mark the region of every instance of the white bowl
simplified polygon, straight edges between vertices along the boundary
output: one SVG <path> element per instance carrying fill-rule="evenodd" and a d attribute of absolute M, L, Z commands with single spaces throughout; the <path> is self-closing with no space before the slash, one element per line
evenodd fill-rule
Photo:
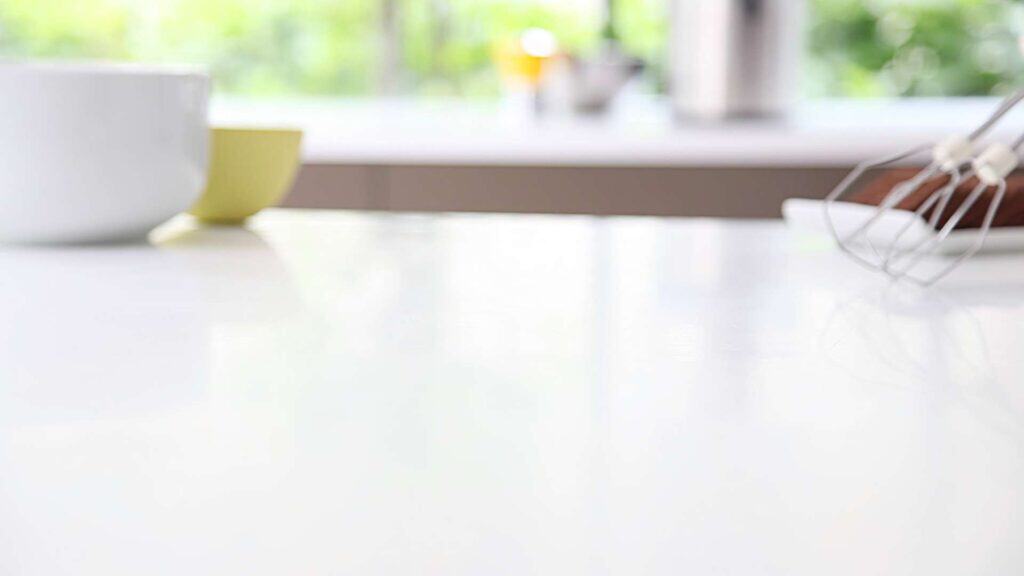
<path fill-rule="evenodd" d="M 0 241 L 20 243 L 89 243 L 138 239 L 172 216 L 184 211 L 200 196 L 205 184 L 208 148 L 207 112 L 210 87 L 208 75 L 192 70 L 119 65 L 81 64 L 4 64 L 0 66 L 0 182 Z"/>

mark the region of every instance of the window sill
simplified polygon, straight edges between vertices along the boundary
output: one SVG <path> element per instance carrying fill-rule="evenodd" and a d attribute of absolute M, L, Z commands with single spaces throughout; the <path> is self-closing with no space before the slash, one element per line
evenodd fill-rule
<path fill-rule="evenodd" d="M 827 100 L 804 103 L 788 119 L 775 121 L 738 121 L 710 124 L 672 122 L 667 101 L 633 97 L 603 118 L 536 118 L 521 107 L 451 101 L 392 100 L 291 101 L 271 102 L 216 100 L 211 114 L 214 125 L 290 125 L 305 129 L 304 161 L 308 164 L 361 165 L 496 166 L 749 167 L 817 167 L 844 166 L 973 128 L 995 107 L 995 99 L 915 99 L 900 101 Z M 1003 126 L 1024 128 L 1019 118 L 1012 118 Z M 1006 139 L 1014 137 L 1013 131 L 1005 131 Z"/>

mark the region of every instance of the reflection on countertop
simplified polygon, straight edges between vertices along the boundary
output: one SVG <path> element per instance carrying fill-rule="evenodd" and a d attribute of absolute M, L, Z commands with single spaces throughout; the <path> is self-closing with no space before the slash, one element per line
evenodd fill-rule
<path fill-rule="evenodd" d="M 244 228 L 204 227 L 183 218 L 154 234 L 152 246 L 0 251 L 0 377 L 0 572 L 177 573 L 628 573 L 643 565 L 645 573 L 912 574 L 1010 573 L 1019 571 L 1024 519 L 1024 390 L 1020 386 L 1024 372 L 1024 258 L 1009 256 L 973 259 L 936 292 L 885 285 L 815 239 L 792 235 L 773 222 L 531 216 L 381 214 L 269 211 Z"/>

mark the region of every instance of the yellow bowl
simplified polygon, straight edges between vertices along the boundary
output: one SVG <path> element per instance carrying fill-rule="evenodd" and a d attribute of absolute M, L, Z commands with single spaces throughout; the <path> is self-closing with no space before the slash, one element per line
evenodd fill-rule
<path fill-rule="evenodd" d="M 291 187 L 300 161 L 302 131 L 290 129 L 262 129 L 214 128 L 211 132 L 211 157 L 207 189 L 189 212 L 201 220 L 216 223 L 233 224 L 242 222 L 264 209 L 278 204 Z"/>

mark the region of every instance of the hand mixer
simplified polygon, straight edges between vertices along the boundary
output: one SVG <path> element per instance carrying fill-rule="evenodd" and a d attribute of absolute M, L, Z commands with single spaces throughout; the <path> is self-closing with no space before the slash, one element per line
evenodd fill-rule
<path fill-rule="evenodd" d="M 860 264 L 885 273 L 895 280 L 907 280 L 926 286 L 936 283 L 978 252 L 989 237 L 993 223 L 1007 190 L 1006 179 L 1019 163 L 1019 154 L 1024 146 L 1024 134 L 1010 146 L 997 141 L 982 148 L 978 145 L 1024 98 L 1024 89 L 1007 97 L 991 115 L 969 135 L 950 136 L 936 144 L 921 145 L 893 155 L 860 163 L 827 197 L 823 203 L 826 227 L 842 250 Z M 895 166 L 930 150 L 932 154 L 931 163 L 910 178 L 894 185 L 876 206 L 864 206 L 854 211 L 847 209 L 837 221 L 836 206 L 869 171 Z M 915 273 L 927 258 L 939 252 L 949 253 L 944 247 L 965 216 L 989 190 L 992 195 L 980 227 L 967 243 L 957 243 L 961 248 L 935 272 L 925 275 Z M 934 188 L 914 211 L 896 210 L 899 204 L 913 195 Z M 977 183 L 958 206 L 951 207 L 950 203 L 958 187 L 976 178 Z M 942 216 L 952 209 L 949 219 L 940 225 Z"/>

